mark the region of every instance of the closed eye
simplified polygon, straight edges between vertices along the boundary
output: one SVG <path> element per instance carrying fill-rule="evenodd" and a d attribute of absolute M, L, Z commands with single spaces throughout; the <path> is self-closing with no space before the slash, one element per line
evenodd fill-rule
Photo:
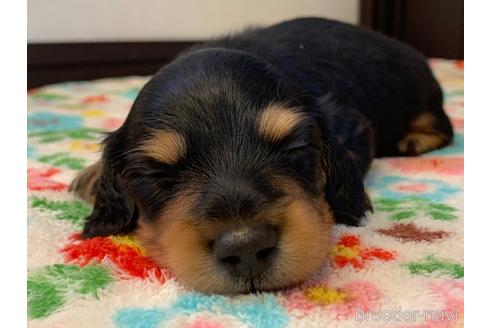
<path fill-rule="evenodd" d="M 176 175 L 177 171 L 175 166 L 171 165 L 161 162 L 147 156 L 144 161 L 145 162 L 141 162 L 138 172 L 138 174 L 144 177 L 152 178 L 157 179 L 167 179 L 171 178 Z"/>
<path fill-rule="evenodd" d="M 286 147 L 287 152 L 292 153 L 305 150 L 308 148 L 309 144 L 302 140 L 303 141 L 297 141 L 290 144 Z"/>

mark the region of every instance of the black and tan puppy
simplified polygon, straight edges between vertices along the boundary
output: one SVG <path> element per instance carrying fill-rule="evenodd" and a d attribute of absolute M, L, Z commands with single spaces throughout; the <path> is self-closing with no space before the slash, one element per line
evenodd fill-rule
<path fill-rule="evenodd" d="M 363 178 L 374 157 L 416 155 L 447 145 L 452 139 L 452 127 L 442 108 L 443 95 L 424 57 L 409 47 L 374 33 L 338 22 L 316 18 L 306 18 L 285 22 L 268 28 L 256 29 L 194 47 L 160 70 L 141 90 L 123 126 L 105 138 L 102 160 L 82 172 L 72 185 L 76 193 L 94 203 L 94 208 L 85 225 L 83 236 L 88 237 L 136 231 L 150 257 L 173 272 L 185 285 L 200 291 L 232 294 L 260 290 L 272 290 L 303 282 L 326 262 L 330 246 L 330 230 L 334 223 L 357 225 L 371 207 L 363 185 Z"/>

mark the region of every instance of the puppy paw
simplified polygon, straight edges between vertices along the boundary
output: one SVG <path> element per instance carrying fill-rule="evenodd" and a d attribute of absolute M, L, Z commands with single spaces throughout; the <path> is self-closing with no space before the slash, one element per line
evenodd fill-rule
<path fill-rule="evenodd" d="M 409 156 L 416 156 L 429 151 L 439 148 L 446 143 L 446 138 L 441 134 L 436 134 L 421 132 L 409 132 L 398 144 L 398 149 L 401 154 Z"/>

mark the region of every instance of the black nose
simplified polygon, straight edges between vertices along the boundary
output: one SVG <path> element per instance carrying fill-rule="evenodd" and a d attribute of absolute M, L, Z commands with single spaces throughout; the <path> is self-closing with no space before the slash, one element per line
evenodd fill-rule
<path fill-rule="evenodd" d="M 271 266 L 277 250 L 278 234 L 276 229 L 270 225 L 263 224 L 255 226 L 242 228 L 235 230 L 228 231 L 217 237 L 214 243 L 213 252 L 220 265 L 227 269 L 231 275 L 248 279 L 254 278 L 264 272 Z"/>

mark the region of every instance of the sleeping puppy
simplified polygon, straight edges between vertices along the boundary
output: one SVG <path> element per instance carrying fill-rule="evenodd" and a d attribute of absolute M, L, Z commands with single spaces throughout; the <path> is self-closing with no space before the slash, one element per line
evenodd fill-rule
<path fill-rule="evenodd" d="M 374 157 L 417 155 L 450 144 L 453 133 L 449 120 L 444 113 L 442 92 L 423 56 L 407 46 L 375 33 L 339 22 L 317 18 L 302 18 L 265 28 L 248 30 L 240 34 L 212 41 L 193 47 L 156 73 L 140 92 L 124 124 L 105 139 L 102 160 L 81 172 L 72 185 L 72 191 L 94 204 L 93 212 L 87 219 L 83 232 L 85 238 L 135 231 L 148 255 L 159 264 L 170 269 L 184 285 L 202 292 L 232 294 L 283 288 L 306 280 L 326 263 L 330 247 L 330 232 L 334 223 L 357 225 L 372 207 L 364 189 L 363 178 Z"/>

